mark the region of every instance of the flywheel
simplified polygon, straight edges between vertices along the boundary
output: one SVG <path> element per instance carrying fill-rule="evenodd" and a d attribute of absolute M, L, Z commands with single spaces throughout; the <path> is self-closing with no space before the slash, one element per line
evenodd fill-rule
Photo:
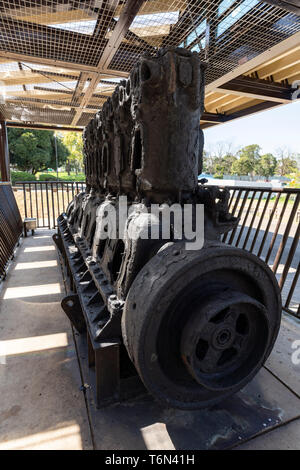
<path fill-rule="evenodd" d="M 176 244 L 161 251 L 148 262 L 135 278 L 127 297 L 122 322 L 122 334 L 128 353 L 148 391 L 161 402 L 171 407 L 186 409 L 195 409 L 214 405 L 245 386 L 261 368 L 271 351 L 279 330 L 281 315 L 281 297 L 275 276 L 267 265 L 251 253 L 216 242 L 206 243 L 202 250 L 186 251 L 182 244 Z"/>

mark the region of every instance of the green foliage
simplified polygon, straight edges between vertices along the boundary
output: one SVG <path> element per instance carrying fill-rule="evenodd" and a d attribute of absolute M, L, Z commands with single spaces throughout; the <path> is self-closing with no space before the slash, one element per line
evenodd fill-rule
<path fill-rule="evenodd" d="M 277 163 L 277 161 L 275 157 L 270 153 L 268 153 L 261 156 L 259 161 L 257 165 L 257 173 L 267 178 L 273 176 L 274 176 Z"/>
<path fill-rule="evenodd" d="M 85 182 L 86 177 L 85 176 L 83 173 L 77 173 L 79 174 L 74 173 L 70 173 L 70 175 L 66 174 L 61 174 L 60 172 L 59 177 L 59 179 L 63 181 L 72 181 Z"/>
<path fill-rule="evenodd" d="M 289 176 L 291 179 L 291 181 L 288 186 L 292 188 L 300 188 L 300 170 L 296 170 L 296 171 L 290 174 Z"/>
<path fill-rule="evenodd" d="M 70 153 L 68 148 L 65 145 L 62 139 L 58 134 L 56 137 L 57 152 L 58 158 L 58 167 L 60 167 L 64 165 L 67 160 Z M 50 165 L 47 167 L 56 170 L 56 163 L 55 142 L 55 138 L 53 135 L 52 143 L 53 147 L 53 151 L 51 157 Z"/>
<path fill-rule="evenodd" d="M 38 175 L 40 176 L 38 177 L 39 181 L 57 181 L 57 175 L 55 174 L 44 173 L 44 174 L 42 173 Z"/>
<path fill-rule="evenodd" d="M 254 175 L 259 173 L 257 172 L 260 158 L 260 148 L 258 144 L 253 144 L 245 147 L 239 150 L 237 154 L 238 158 L 233 164 L 231 170 L 231 174 L 246 175 Z"/>
<path fill-rule="evenodd" d="M 277 158 L 272 154 L 268 153 L 261 155 L 261 149 L 259 145 L 255 144 L 249 145 L 242 148 L 233 155 L 231 143 L 218 142 L 213 152 L 204 151 L 203 158 L 203 172 L 213 174 L 216 178 L 220 178 L 226 175 L 252 176 L 256 175 L 268 178 L 277 175 L 284 176 L 297 175 L 298 164 L 300 168 L 300 154 L 292 154 L 285 148 L 276 150 Z"/>
<path fill-rule="evenodd" d="M 280 158 L 277 164 L 276 169 L 276 173 L 280 175 L 281 176 L 287 175 L 291 173 L 294 173 L 297 169 L 297 164 L 296 160 L 288 156 L 289 157 L 284 157 Z"/>
<path fill-rule="evenodd" d="M 28 171 L 35 175 L 39 171 L 43 171 L 49 168 L 56 169 L 56 157 L 54 132 L 43 130 L 37 130 L 17 128 L 8 128 L 8 137 L 10 160 L 17 168 L 24 171 Z M 57 141 L 58 167 L 65 163 L 69 154 L 68 150 L 59 137 L 58 136 Z"/>
<path fill-rule="evenodd" d="M 66 164 L 66 170 L 68 174 L 73 170 L 77 174 L 82 170 L 83 166 L 83 145 L 82 134 L 78 132 L 67 132 L 63 137 L 63 141 L 64 145 L 68 148 L 69 152 L 68 158 Z"/>
<path fill-rule="evenodd" d="M 36 181 L 36 177 L 30 173 L 19 171 L 10 171 L 12 185 L 13 184 L 17 183 L 15 182 L 30 181 Z"/>
<path fill-rule="evenodd" d="M 260 156 L 260 151 L 261 149 L 259 145 L 255 144 L 251 144 L 251 145 L 246 146 L 239 150 L 237 153 L 240 158 L 247 158 L 254 164 L 259 160 Z"/>
<path fill-rule="evenodd" d="M 75 181 L 84 182 L 85 180 L 85 175 L 81 173 L 76 175 L 75 173 L 71 173 L 69 176 L 67 173 L 59 173 L 59 177 L 58 180 L 61 181 L 71 181 L 69 182 Z M 38 176 L 39 181 L 57 181 L 57 175 L 53 173 L 40 173 Z"/>
<path fill-rule="evenodd" d="M 232 165 L 237 161 L 237 159 L 234 155 L 230 154 L 228 154 L 223 157 L 216 157 L 213 164 L 212 168 L 212 172 L 216 178 L 223 178 L 224 174 L 230 174 L 231 172 Z"/>
<path fill-rule="evenodd" d="M 203 173 L 212 174 L 214 169 L 214 157 L 204 150 L 203 153 L 203 166 L 202 171 Z"/>

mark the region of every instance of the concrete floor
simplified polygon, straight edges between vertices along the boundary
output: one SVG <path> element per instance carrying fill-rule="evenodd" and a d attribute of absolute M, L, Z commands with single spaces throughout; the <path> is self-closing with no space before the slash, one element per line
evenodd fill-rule
<path fill-rule="evenodd" d="M 132 401 L 99 410 L 95 410 L 91 377 L 87 365 L 85 338 L 74 333 L 67 318 L 60 307 L 60 301 L 64 294 L 63 282 L 56 252 L 51 237 L 53 232 L 48 230 L 38 230 L 35 236 L 23 240 L 0 294 L 0 450 L 11 449 L 179 449 L 233 448 L 238 449 L 300 449 L 300 365 L 294 365 L 291 359 L 293 342 L 300 339 L 300 322 L 287 316 L 283 318 L 280 334 L 274 349 L 265 366 L 251 383 L 234 397 L 212 410 L 189 412 L 162 409 L 150 396 L 144 396 Z"/>
<path fill-rule="evenodd" d="M 81 380 L 73 338 L 73 333 L 68 320 L 61 310 L 60 302 L 64 292 L 60 270 L 50 231 L 38 230 L 36 236 L 25 239 L 18 250 L 16 258 L 13 262 L 7 280 L 2 284 L 0 323 L 0 390 L 0 449 L 92 449 L 92 443 L 84 395 L 80 390 Z"/>

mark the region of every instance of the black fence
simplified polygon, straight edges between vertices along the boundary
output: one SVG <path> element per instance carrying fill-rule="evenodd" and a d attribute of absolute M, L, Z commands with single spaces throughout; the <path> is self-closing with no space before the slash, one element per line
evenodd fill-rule
<path fill-rule="evenodd" d="M 18 207 L 10 183 L 0 182 L 0 281 L 5 279 L 7 267 L 11 258 L 13 257 L 15 248 L 18 243 L 22 230 L 22 221 Z"/>
<path fill-rule="evenodd" d="M 74 196 L 85 189 L 85 183 L 81 182 L 52 182 L 21 182 L 15 184 L 14 189 L 16 198 L 22 217 L 33 217 L 37 219 L 37 227 L 42 228 L 56 228 L 58 216 L 63 212 L 65 212 L 69 204 L 73 200 Z"/>
<path fill-rule="evenodd" d="M 299 303 L 300 291 L 299 287 L 300 253 L 299 239 L 300 231 L 300 212 L 299 208 L 300 196 L 300 189 L 287 188 L 281 189 L 267 189 L 259 187 L 234 187 L 229 187 L 231 195 L 229 203 L 231 214 L 240 217 L 239 225 L 227 234 L 223 236 L 222 241 L 229 244 L 249 251 L 261 258 L 268 264 L 276 275 L 282 294 L 284 310 L 300 319 L 300 310 Z"/>
<path fill-rule="evenodd" d="M 299 258 L 300 212 L 299 208 L 300 196 L 300 189 L 285 188 L 281 189 L 273 189 L 257 187 L 251 187 L 234 186 L 228 188 L 230 192 L 230 213 L 241 218 L 237 228 L 223 236 L 222 241 L 249 251 L 263 259 L 271 268 L 276 275 L 282 292 L 284 310 L 300 319 L 299 296 Z M 30 182 L 26 183 L 18 183 L 14 190 L 22 217 L 33 217 L 37 218 L 38 227 L 55 228 L 58 215 L 65 211 L 69 203 L 75 195 L 86 188 L 83 182 Z"/>

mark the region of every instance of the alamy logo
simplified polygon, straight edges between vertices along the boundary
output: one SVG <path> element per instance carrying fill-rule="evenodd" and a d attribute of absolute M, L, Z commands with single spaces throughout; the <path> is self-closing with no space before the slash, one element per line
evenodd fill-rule
<path fill-rule="evenodd" d="M 204 243 L 204 208 L 203 204 L 175 204 L 171 205 L 165 204 L 153 204 L 147 207 L 143 204 L 134 204 L 129 207 L 126 196 L 120 196 L 117 203 L 112 203 L 108 201 L 100 206 L 97 213 L 97 238 L 102 240 L 107 238 L 114 239 L 119 238 L 124 240 L 128 238 L 132 240 L 142 239 L 160 240 L 158 239 L 184 241 L 186 250 L 198 250 L 202 248 Z"/>
<path fill-rule="evenodd" d="M 291 348 L 295 350 L 292 354 L 291 359 L 293 364 L 296 365 L 300 365 L 300 339 L 298 340 L 296 340 L 292 343 Z"/>
<path fill-rule="evenodd" d="M 296 90 L 292 93 L 291 99 L 293 100 L 296 100 L 300 98 L 300 80 L 295 80 L 292 84 L 291 88 Z"/>

